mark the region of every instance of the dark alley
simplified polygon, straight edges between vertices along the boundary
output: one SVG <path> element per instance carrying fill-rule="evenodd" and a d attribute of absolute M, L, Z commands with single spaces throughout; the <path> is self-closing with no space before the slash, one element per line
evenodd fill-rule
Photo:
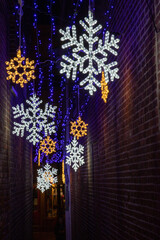
<path fill-rule="evenodd" d="M 160 0 L 0 0 L 0 163 L 0 240 L 160 240 Z"/>

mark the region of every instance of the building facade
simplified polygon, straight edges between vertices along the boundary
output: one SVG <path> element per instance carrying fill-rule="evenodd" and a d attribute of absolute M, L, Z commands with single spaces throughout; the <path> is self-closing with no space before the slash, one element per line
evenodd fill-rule
<path fill-rule="evenodd" d="M 11 82 L 6 80 L 6 68 L 5 61 L 8 61 L 16 55 L 16 51 L 18 46 L 17 41 L 16 33 L 14 32 L 15 28 L 15 23 L 13 23 L 13 7 L 14 2 L 2 0 L 0 3 L 0 33 L 1 31 L 0 40 L 0 111 L 0 140 L 1 144 L 0 149 L 0 239 L 5 240 L 27 240 L 32 238 L 32 166 L 32 152 L 31 145 L 26 142 L 25 138 L 18 137 L 12 134 L 13 126 L 12 106 L 20 103 L 26 99 L 26 92 L 18 86 L 13 86 Z"/>
<path fill-rule="evenodd" d="M 84 144 L 86 150 L 85 155 L 85 165 L 81 166 L 76 173 L 72 170 L 70 175 L 71 195 L 71 218 L 72 240 L 95 240 L 99 239 L 104 240 L 140 240 L 144 239 L 149 240 L 158 240 L 160 235 L 159 229 L 160 219 L 160 200 L 159 196 L 160 188 L 160 84 L 160 1 L 132 0 L 133 1 L 120 0 L 115 2 L 110 23 L 110 31 L 116 33 L 120 38 L 120 47 L 118 51 L 119 78 L 113 82 L 109 83 L 109 94 L 106 105 L 103 101 L 100 93 L 96 94 L 91 99 L 87 107 L 84 119 L 88 126 L 88 135 L 80 142 Z"/>

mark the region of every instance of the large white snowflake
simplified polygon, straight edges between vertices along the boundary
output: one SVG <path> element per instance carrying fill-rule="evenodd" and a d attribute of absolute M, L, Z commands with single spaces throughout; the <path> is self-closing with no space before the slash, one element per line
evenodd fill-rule
<path fill-rule="evenodd" d="M 25 129 L 29 134 L 26 139 L 30 142 L 32 142 L 34 145 L 42 139 L 42 137 L 40 134 L 44 129 L 45 136 L 52 134 L 50 133 L 55 133 L 55 122 L 53 121 L 52 120 L 49 124 L 47 118 L 49 117 L 53 119 L 55 115 L 55 112 L 56 106 L 52 106 L 47 103 L 46 103 L 44 112 L 43 110 L 39 108 L 39 106 L 42 102 L 43 101 L 38 99 L 40 98 L 38 96 L 37 98 L 35 94 L 29 98 L 30 99 L 25 102 L 30 106 L 28 109 L 24 110 L 24 105 L 22 104 L 15 107 L 12 107 L 13 111 L 14 118 L 21 118 L 21 123 L 15 122 L 14 121 L 14 125 L 13 134 L 23 137 Z"/>
<path fill-rule="evenodd" d="M 77 32 L 75 24 L 71 28 L 67 26 L 66 31 L 60 29 L 59 31 L 63 36 L 61 37 L 61 41 L 69 41 L 61 46 L 64 49 L 72 47 L 72 58 L 62 54 L 62 59 L 65 60 L 61 62 L 62 70 L 61 68 L 60 73 L 66 73 L 66 77 L 69 78 L 72 71 L 72 80 L 76 80 L 76 76 L 78 69 L 78 65 L 80 73 L 86 74 L 85 78 L 80 82 L 81 86 L 85 85 L 84 89 L 89 90 L 89 94 L 92 95 L 96 90 L 96 86 L 101 87 L 101 83 L 97 80 L 96 76 L 104 71 L 105 77 L 106 82 L 112 81 L 116 78 L 118 79 L 119 77 L 117 73 L 118 72 L 117 63 L 116 61 L 110 62 L 112 63 L 107 64 L 108 56 L 108 52 L 116 56 L 117 56 L 117 49 L 119 48 L 118 44 L 120 40 L 112 34 L 112 36 L 108 30 L 105 34 L 105 37 L 103 42 L 99 37 L 94 35 L 103 27 L 101 25 L 95 26 L 98 21 L 93 19 L 93 15 L 91 11 L 89 11 L 88 16 L 84 20 L 79 22 L 86 32 L 79 37 L 79 41 L 77 38 Z"/>
<path fill-rule="evenodd" d="M 46 190 L 50 188 L 50 186 L 58 181 L 57 178 L 57 172 L 58 170 L 54 168 L 51 169 L 51 167 L 48 163 L 44 166 L 44 170 L 43 168 L 38 169 L 37 171 L 38 175 L 37 180 L 37 187 L 42 193 Z"/>
<path fill-rule="evenodd" d="M 78 140 L 77 142 L 76 137 L 74 137 L 74 138 L 70 144 L 66 146 L 66 152 L 70 154 L 70 155 L 66 157 L 66 164 L 69 164 L 71 166 L 72 162 L 73 163 L 72 167 L 76 172 L 78 168 L 85 163 L 84 160 L 84 155 L 83 157 L 84 151 L 84 146 L 83 146 L 80 144 L 78 144 Z"/>

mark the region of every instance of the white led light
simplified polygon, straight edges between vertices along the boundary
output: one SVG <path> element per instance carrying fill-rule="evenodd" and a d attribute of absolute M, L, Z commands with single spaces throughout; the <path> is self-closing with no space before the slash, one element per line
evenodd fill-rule
<path fill-rule="evenodd" d="M 57 178 L 57 172 L 58 170 L 54 168 L 51 169 L 51 167 L 48 163 L 44 166 L 44 170 L 43 168 L 38 169 L 37 171 L 38 175 L 37 180 L 37 187 L 42 193 L 46 190 L 50 188 L 50 186 L 58 181 Z"/>
<path fill-rule="evenodd" d="M 22 104 L 19 106 L 18 104 L 16 107 L 12 107 L 13 111 L 14 118 L 18 118 L 21 117 L 21 123 L 14 122 L 14 125 L 13 134 L 23 137 L 25 129 L 29 134 L 26 139 L 34 145 L 42 139 L 42 137 L 39 133 L 43 131 L 41 130 L 44 130 L 45 136 L 50 135 L 55 132 L 55 122 L 53 121 L 49 123 L 46 122 L 48 122 L 47 117 L 49 117 L 53 119 L 55 115 L 55 110 L 57 107 L 55 106 L 53 107 L 47 103 L 46 102 L 44 113 L 43 110 L 39 108 L 39 106 L 42 102 L 36 95 L 32 95 L 26 103 L 31 106 L 25 111 L 24 109 L 24 105 Z"/>
<path fill-rule="evenodd" d="M 84 155 L 83 157 L 84 151 L 84 146 L 83 146 L 80 144 L 78 144 L 78 140 L 77 142 L 76 137 L 74 137 L 74 138 L 70 144 L 66 146 L 66 152 L 70 154 L 70 155 L 66 157 L 66 164 L 70 165 L 70 167 L 73 162 L 72 168 L 73 168 L 76 172 L 78 168 L 85 163 L 84 160 Z"/>
<path fill-rule="evenodd" d="M 80 83 L 81 86 L 85 85 L 84 89 L 88 90 L 91 96 L 96 91 L 96 87 L 101 87 L 100 82 L 96 78 L 96 76 L 104 71 L 106 82 L 112 81 L 116 78 L 119 78 L 118 74 L 117 62 L 107 64 L 108 52 L 116 56 L 117 56 L 117 49 L 119 48 L 118 44 L 120 40 L 115 38 L 115 36 L 110 34 L 110 32 L 106 31 L 105 35 L 104 44 L 98 36 L 94 36 L 102 27 L 101 25 L 95 26 L 97 24 L 97 20 L 93 20 L 93 15 L 91 11 L 88 12 L 88 19 L 86 16 L 83 22 L 81 19 L 79 22 L 86 32 L 86 34 L 81 34 L 83 35 L 79 37 L 78 41 L 77 36 L 76 26 L 74 24 L 71 29 L 68 26 L 65 31 L 61 29 L 58 31 L 62 34 L 61 41 L 69 41 L 61 46 L 64 49 L 72 47 L 72 55 L 73 59 L 62 54 L 62 59 L 65 60 L 61 62 L 62 69 L 60 71 L 61 74 L 65 73 L 67 78 L 73 77 L 71 78 L 75 81 L 78 70 L 82 73 L 87 75 Z M 84 44 L 84 39 L 88 44 L 88 50 Z M 81 56 L 80 52 L 82 52 L 86 55 Z"/>

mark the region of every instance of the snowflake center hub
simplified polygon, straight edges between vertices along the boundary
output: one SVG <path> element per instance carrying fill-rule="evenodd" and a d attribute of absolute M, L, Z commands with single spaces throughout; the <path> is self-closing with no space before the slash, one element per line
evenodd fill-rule
<path fill-rule="evenodd" d="M 89 52 L 89 57 L 92 58 L 93 57 L 93 53 L 91 52 Z"/>
<path fill-rule="evenodd" d="M 36 122 L 36 118 L 34 116 L 32 119 L 33 122 Z"/>
<path fill-rule="evenodd" d="M 24 71 L 23 67 L 18 67 L 17 70 L 19 74 L 22 74 Z"/>

